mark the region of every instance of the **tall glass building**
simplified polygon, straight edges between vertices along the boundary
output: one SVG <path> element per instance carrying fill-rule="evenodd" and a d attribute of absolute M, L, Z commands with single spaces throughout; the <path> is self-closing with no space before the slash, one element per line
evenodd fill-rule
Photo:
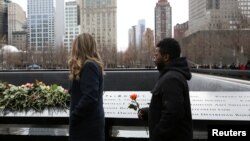
<path fill-rule="evenodd" d="M 27 1 L 28 13 L 28 37 L 29 47 L 34 51 L 43 51 L 55 46 L 55 28 L 54 21 L 55 17 L 54 0 L 29 0 Z"/>
<path fill-rule="evenodd" d="M 146 20 L 142 19 L 140 20 L 139 20 L 137 25 L 136 28 L 136 38 L 135 36 L 136 44 L 136 48 L 138 49 L 142 49 L 143 41 L 143 35 L 145 31 L 145 21 Z"/>

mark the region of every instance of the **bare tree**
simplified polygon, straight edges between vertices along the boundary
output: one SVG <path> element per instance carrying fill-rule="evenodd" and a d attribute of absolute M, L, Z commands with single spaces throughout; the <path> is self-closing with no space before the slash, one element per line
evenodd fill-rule
<path fill-rule="evenodd" d="M 124 53 L 125 52 L 121 51 L 117 53 L 117 67 L 123 67 L 125 65 L 124 58 Z"/>
<path fill-rule="evenodd" d="M 125 51 L 124 56 L 124 62 L 127 67 L 136 67 L 137 66 L 136 62 L 137 58 L 137 55 L 135 46 L 129 46 L 127 50 Z"/>
<path fill-rule="evenodd" d="M 152 62 L 154 50 L 154 37 L 153 30 L 152 30 L 148 28 L 147 28 L 145 32 L 144 31 L 143 41 L 143 45 L 141 51 L 141 59 L 142 63 L 141 61 L 142 66 L 149 67 L 153 66 L 153 60 Z"/>
<path fill-rule="evenodd" d="M 64 69 L 67 68 L 68 65 L 67 64 L 68 56 L 69 54 L 67 50 L 63 45 L 62 43 L 61 46 L 57 47 L 55 50 L 55 56 L 54 54 L 56 62 L 55 64 L 56 68 Z"/>

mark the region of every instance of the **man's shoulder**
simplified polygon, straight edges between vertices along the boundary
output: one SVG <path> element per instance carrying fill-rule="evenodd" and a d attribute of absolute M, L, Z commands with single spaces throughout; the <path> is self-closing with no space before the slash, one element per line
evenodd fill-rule
<path fill-rule="evenodd" d="M 173 78 L 181 76 L 179 75 L 184 75 L 182 73 L 176 70 L 170 70 L 166 73 L 165 74 L 164 76 L 168 78 Z"/>
<path fill-rule="evenodd" d="M 165 74 L 164 75 L 163 77 L 164 81 L 168 80 L 172 81 L 171 80 L 183 81 L 186 81 L 185 76 L 180 72 L 175 70 L 171 70 L 169 71 Z"/>

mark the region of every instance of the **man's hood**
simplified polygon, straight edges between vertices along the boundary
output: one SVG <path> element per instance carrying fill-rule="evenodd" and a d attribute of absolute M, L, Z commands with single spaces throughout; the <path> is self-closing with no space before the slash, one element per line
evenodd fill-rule
<path fill-rule="evenodd" d="M 186 58 L 182 57 L 178 58 L 177 58 L 173 60 L 168 64 L 161 70 L 160 71 L 160 76 L 161 76 L 167 72 L 167 71 L 174 70 L 179 72 L 183 74 L 187 80 L 190 80 L 192 76 L 191 75 L 190 68 L 189 70 L 188 64 Z"/>

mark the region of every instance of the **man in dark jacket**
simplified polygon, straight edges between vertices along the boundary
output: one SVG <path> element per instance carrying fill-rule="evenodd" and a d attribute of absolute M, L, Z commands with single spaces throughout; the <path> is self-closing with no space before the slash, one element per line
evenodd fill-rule
<path fill-rule="evenodd" d="M 180 48 L 179 43 L 175 40 L 171 38 L 165 38 L 156 45 L 155 52 L 154 61 L 160 73 L 160 77 L 155 86 L 151 92 L 152 96 L 151 102 L 149 108 L 140 109 L 138 113 L 139 118 L 143 120 L 148 120 L 150 135 L 150 141 L 191 141 L 193 136 L 192 119 L 189 92 L 187 81 L 191 79 L 191 75 L 186 59 L 180 57 Z"/>

